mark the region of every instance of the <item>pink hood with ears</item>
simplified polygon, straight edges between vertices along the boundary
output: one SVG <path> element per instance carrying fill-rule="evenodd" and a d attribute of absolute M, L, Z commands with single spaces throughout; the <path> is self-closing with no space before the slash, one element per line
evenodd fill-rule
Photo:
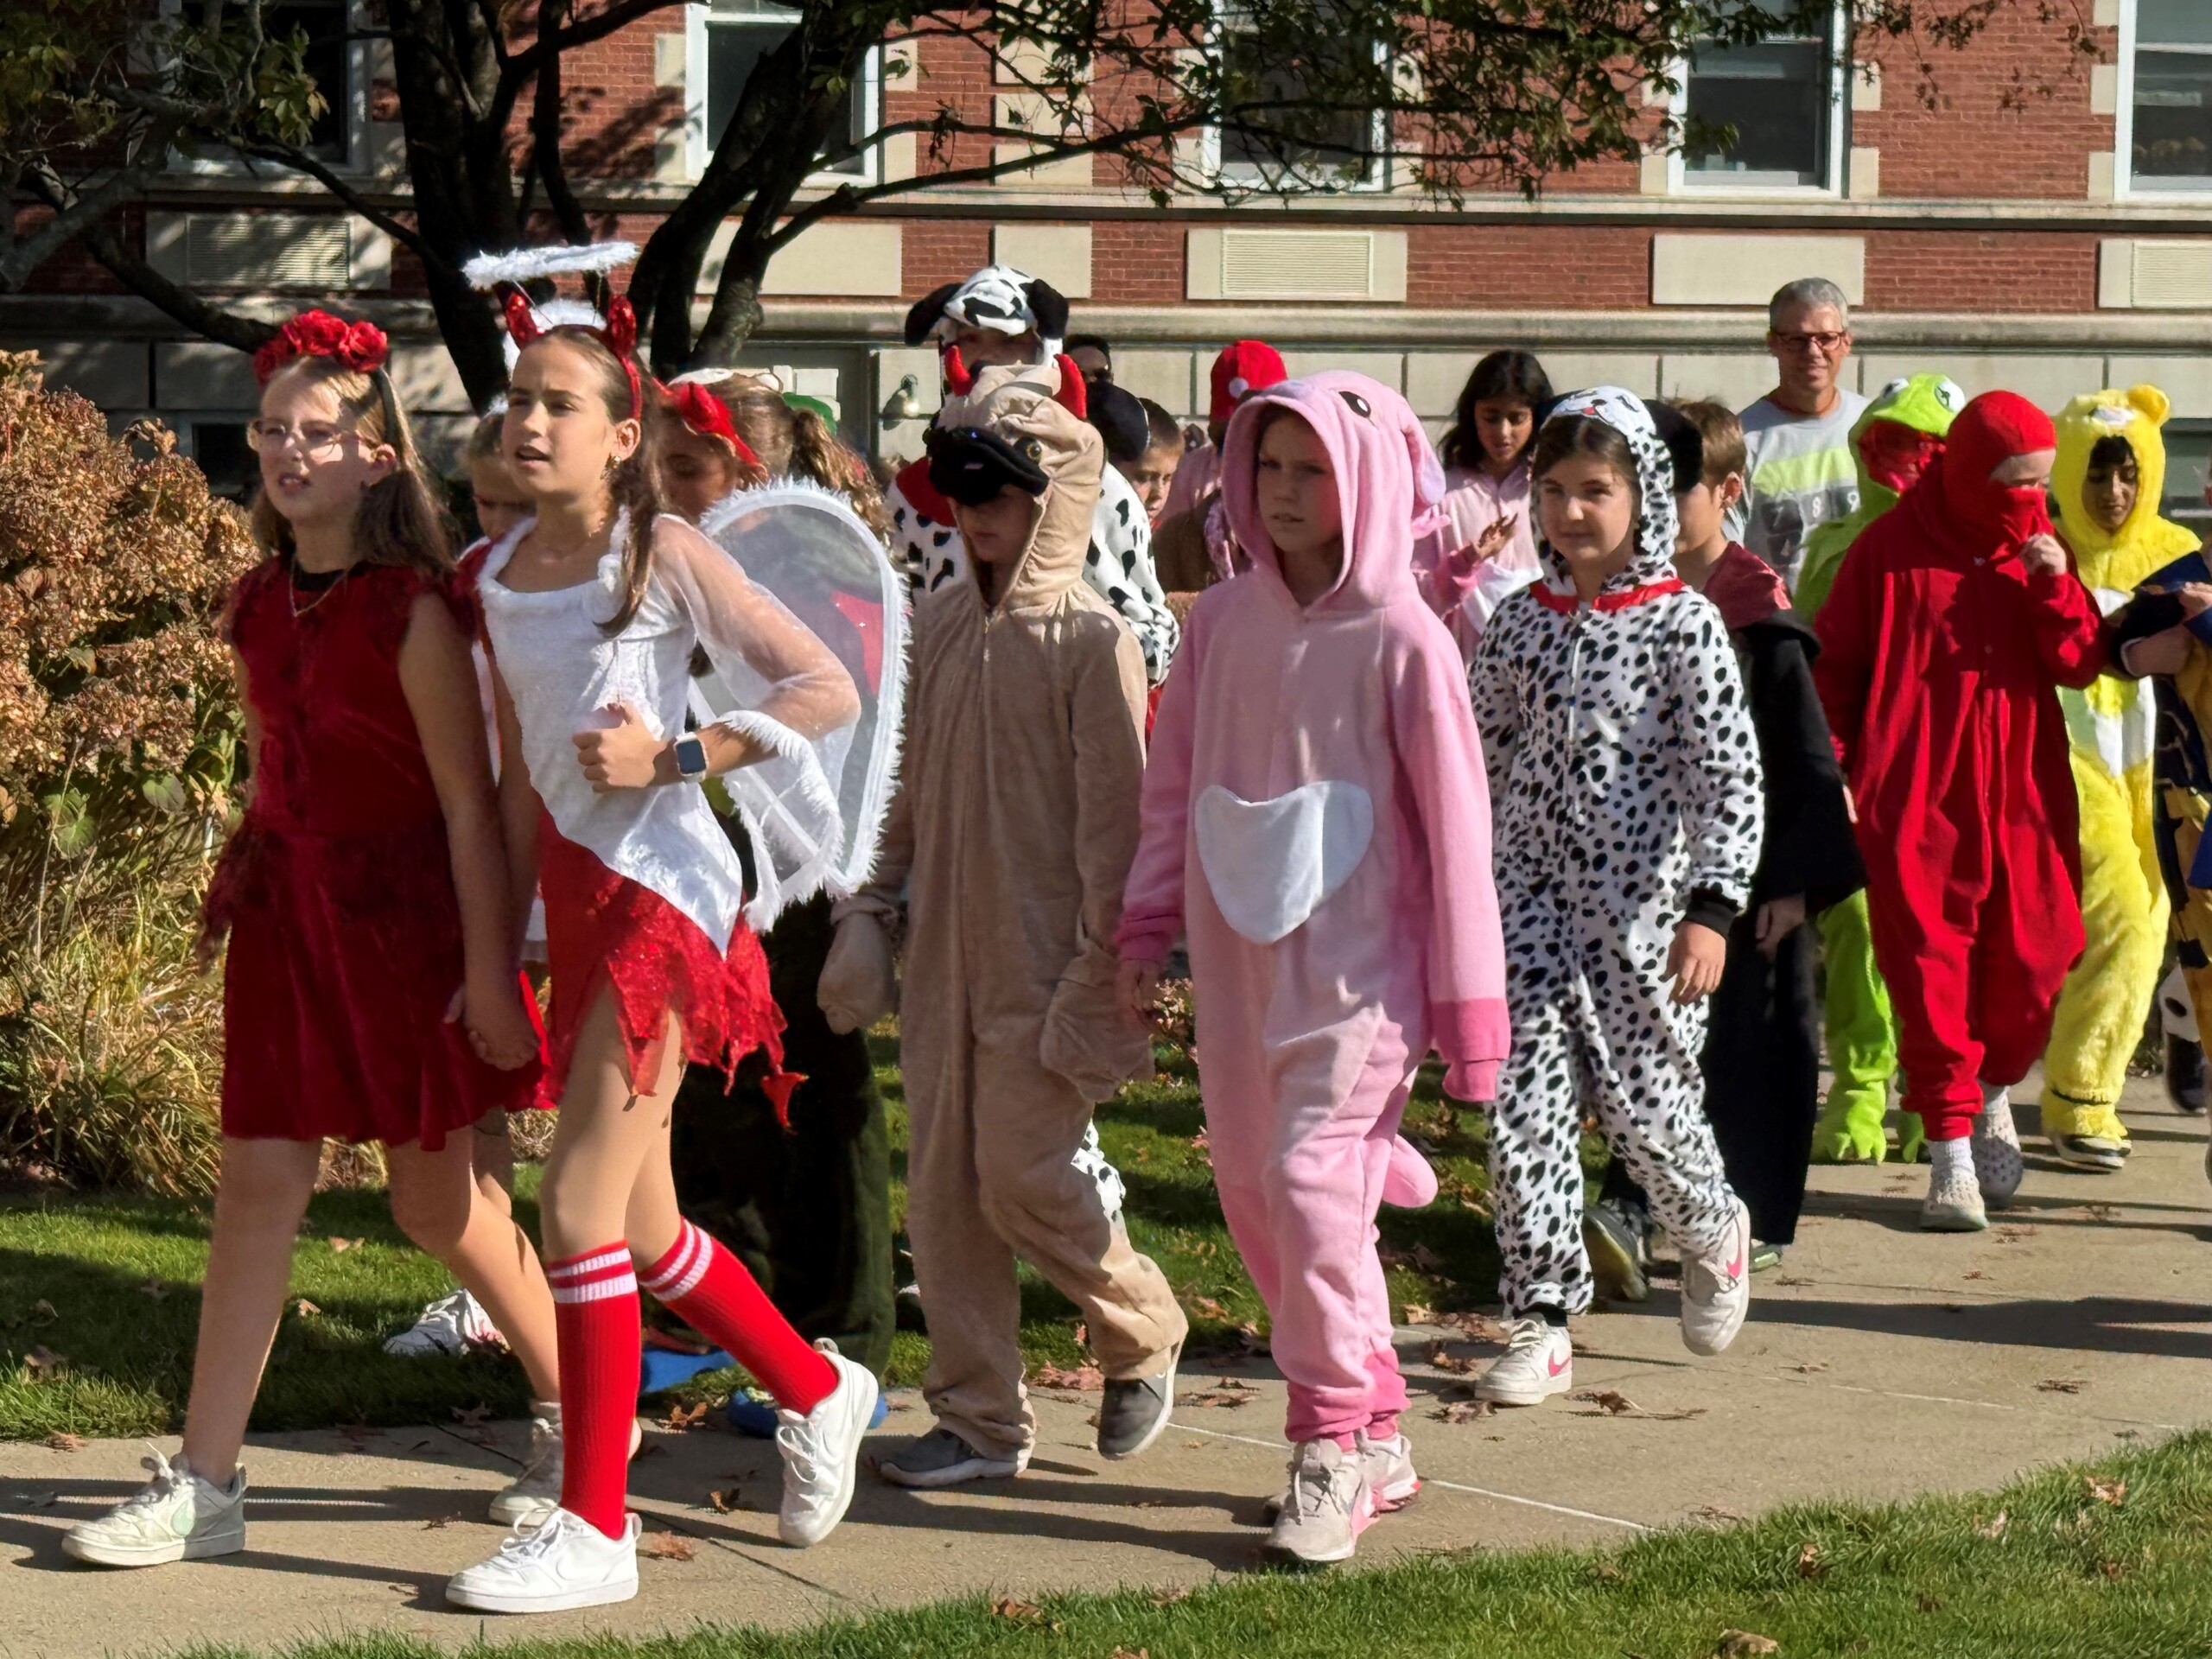
<path fill-rule="evenodd" d="M 1310 608 L 1315 612 L 1374 609 L 1383 606 L 1399 588 L 1413 588 L 1414 522 L 1442 499 L 1446 489 L 1444 471 L 1414 412 L 1401 395 L 1357 372 L 1329 371 L 1253 392 L 1240 404 L 1227 429 L 1222 469 L 1224 499 L 1238 543 L 1273 581 L 1281 582 L 1279 556 L 1268 535 L 1256 500 L 1257 446 L 1268 411 L 1286 409 L 1305 421 L 1319 437 L 1336 475 L 1347 558 L 1338 582 Z"/>

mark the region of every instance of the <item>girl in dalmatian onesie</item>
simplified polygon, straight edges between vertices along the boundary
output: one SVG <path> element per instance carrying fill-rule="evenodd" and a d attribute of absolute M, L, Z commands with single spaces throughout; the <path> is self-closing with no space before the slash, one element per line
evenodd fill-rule
<path fill-rule="evenodd" d="M 906 320 L 907 344 L 931 342 L 958 351 L 958 364 L 946 364 L 953 393 L 965 395 L 965 376 L 992 364 L 1045 363 L 1059 354 L 1068 318 L 1067 301 L 1048 284 L 1010 266 L 992 264 L 960 283 L 948 284 L 918 302 Z M 1103 474 L 1083 574 L 1087 585 L 1109 602 L 1135 635 L 1143 653 L 1149 684 L 1160 685 L 1175 653 L 1179 632 L 1154 572 L 1148 515 L 1131 484 L 1110 466 Z M 893 525 L 892 558 L 927 593 L 966 577 L 968 560 L 949 505 L 930 483 L 925 458 L 901 469 L 886 496 Z"/>
<path fill-rule="evenodd" d="M 1640 1183 L 1683 1260 L 1681 1335 L 1693 1353 L 1720 1352 L 1749 1311 L 1749 1215 L 1729 1185 L 1703 1104 L 1704 998 L 1719 984 L 1728 926 L 1746 901 L 1760 851 L 1764 805 L 1756 732 L 1728 632 L 1718 608 L 1677 578 L 1672 563 L 1677 531 L 1671 461 L 1640 399 L 1604 386 L 1562 399 L 1541 432 L 1533 463 L 1543 532 L 1541 579 L 1502 603 L 1482 637 L 1469 677 L 1497 808 L 1497 869 L 1514 1043 L 1498 1088 L 1490 1156 L 1510 1347 L 1477 1386 L 1483 1399 L 1529 1406 L 1573 1387 L 1566 1318 L 1589 1306 L 1592 1281 L 1580 1239 L 1584 1177 L 1578 1148 L 1586 1106 Z"/>
<path fill-rule="evenodd" d="M 1374 1514 L 1399 1507 L 1420 1485 L 1398 1419 L 1407 1402 L 1376 1243 L 1376 1205 L 1427 1172 L 1394 1135 L 1417 1066 L 1433 1046 L 1451 1067 L 1446 1087 L 1462 1100 L 1488 1100 L 1508 1046 L 1503 965 L 1491 866 L 1487 785 L 1455 645 L 1414 584 L 1412 521 L 1443 495 L 1443 472 L 1405 400 L 1361 375 L 1329 372 L 1255 392 L 1236 411 L 1225 435 L 1222 498 L 1250 569 L 1202 593 L 1190 614 L 1187 645 L 1162 696 L 1144 782 L 1142 838 L 1129 872 L 1117 937 L 1124 989 L 1141 1009 L 1176 936 L 1187 934 L 1198 1014 L 1198 1043 L 1214 1175 L 1231 1235 L 1270 1313 L 1273 1353 L 1287 1382 L 1291 1474 L 1268 1549 L 1294 1562 L 1342 1560 Z"/>

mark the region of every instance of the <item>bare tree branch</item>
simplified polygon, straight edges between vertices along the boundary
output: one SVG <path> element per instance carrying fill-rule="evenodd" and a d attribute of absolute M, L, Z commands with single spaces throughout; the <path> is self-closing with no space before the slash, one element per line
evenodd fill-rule
<path fill-rule="evenodd" d="M 160 273 L 125 244 L 112 222 L 96 221 L 82 228 L 79 238 L 89 255 L 129 288 L 195 334 L 246 353 L 255 351 L 276 332 L 274 326 L 247 315 L 228 310 Z M 34 179 L 29 188 L 43 198 L 43 188 Z"/>

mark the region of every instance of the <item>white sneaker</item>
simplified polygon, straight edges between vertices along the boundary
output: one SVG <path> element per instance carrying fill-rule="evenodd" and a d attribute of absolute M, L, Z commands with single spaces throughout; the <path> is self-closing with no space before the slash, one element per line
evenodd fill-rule
<path fill-rule="evenodd" d="M 1572 1390 L 1572 1345 L 1565 1327 L 1552 1325 L 1539 1315 L 1513 1320 L 1508 1327 L 1508 1348 L 1474 1382 L 1476 1398 L 1494 1404 L 1535 1407 L 1548 1397 Z"/>
<path fill-rule="evenodd" d="M 507 1613 L 549 1612 L 627 1601 L 638 1594 L 636 1547 L 641 1523 L 636 1513 L 626 1514 L 621 1535 L 610 1539 L 585 1520 L 557 1506 L 540 1526 L 512 1533 L 494 1557 L 454 1574 L 446 1586 L 446 1599 L 454 1605 L 481 1611 Z"/>
<path fill-rule="evenodd" d="M 513 1481 L 493 1496 L 488 1506 L 489 1519 L 499 1524 L 531 1529 L 543 1523 L 559 1505 L 564 1471 L 561 1408 L 558 1402 L 534 1402 L 529 1447 L 522 1470 Z M 641 1427 L 632 1417 L 628 1457 L 635 1459 L 642 1442 Z"/>
<path fill-rule="evenodd" d="M 1747 1316 L 1751 1300 L 1751 1230 L 1746 1207 L 1738 1199 L 1731 1228 L 1719 1249 L 1710 1255 L 1685 1255 L 1681 1261 L 1680 1322 L 1684 1345 L 1694 1354 L 1713 1357 L 1726 1350 L 1740 1330 Z"/>
<path fill-rule="evenodd" d="M 1371 1507 L 1376 1516 L 1404 1508 L 1419 1491 L 1421 1483 L 1411 1459 L 1409 1439 L 1402 1433 L 1390 1440 L 1374 1440 L 1359 1431 L 1355 1436 L 1370 1491 Z M 1271 1524 L 1288 1504 L 1287 1494 L 1269 1497 L 1265 1510 Z"/>
<path fill-rule="evenodd" d="M 1970 1166 L 1967 1171 L 1946 1170 L 1939 1166 L 1931 1169 L 1930 1186 L 1923 1205 L 1920 1225 L 1923 1231 L 1959 1232 L 1983 1230 L 1988 1224 L 1979 1182 Z"/>
<path fill-rule="evenodd" d="M 1332 1439 L 1302 1441 L 1293 1452 L 1288 1489 L 1263 1549 L 1271 1557 L 1298 1565 L 1316 1565 L 1346 1560 L 1353 1554 L 1357 1536 L 1373 1519 L 1374 1507 L 1361 1457 L 1347 1453 Z"/>
<path fill-rule="evenodd" d="M 2024 1166 L 2006 1089 L 1986 1090 L 1985 1103 L 1971 1130 L 1971 1156 L 1980 1195 L 1987 1207 L 2002 1208 L 2010 1204 L 2023 1180 Z"/>
<path fill-rule="evenodd" d="M 785 1544 L 802 1548 L 820 1541 L 842 1520 L 853 1495 L 860 1450 L 880 1393 L 877 1380 L 866 1368 L 843 1357 L 829 1338 L 816 1343 L 838 1375 L 837 1387 L 807 1414 L 779 1409 L 776 1440 L 784 1465 L 784 1485 L 779 1518 L 779 1535 Z"/>
<path fill-rule="evenodd" d="M 240 1467 L 226 1487 L 218 1487 L 192 1471 L 181 1453 L 173 1461 L 149 1445 L 150 1456 L 141 1461 L 152 1478 L 148 1484 L 103 1516 L 73 1526 L 62 1539 L 63 1553 L 81 1561 L 111 1567 L 140 1567 L 207 1558 L 241 1551 L 245 1546 L 245 1473 Z"/>
<path fill-rule="evenodd" d="M 413 1325 L 387 1339 L 383 1345 L 385 1352 L 401 1357 L 426 1357 L 441 1354 L 460 1356 L 476 1347 L 505 1346 L 505 1339 L 480 1303 L 464 1288 L 426 1305 Z"/>

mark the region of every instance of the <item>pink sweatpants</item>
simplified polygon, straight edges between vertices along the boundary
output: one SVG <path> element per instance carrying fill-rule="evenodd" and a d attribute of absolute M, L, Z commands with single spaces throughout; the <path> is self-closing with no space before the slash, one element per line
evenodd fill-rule
<path fill-rule="evenodd" d="M 1289 1387 L 1286 1437 L 1294 1443 L 1325 1437 L 1347 1443 L 1355 1431 L 1392 1436 L 1408 1397 L 1397 1363 L 1376 1224 L 1395 1133 L 1407 1102 L 1414 1068 L 1399 1030 L 1373 1008 L 1362 1010 L 1344 1026 L 1268 1046 L 1237 1041 L 1207 1019 L 1227 999 L 1200 997 L 1198 1037 L 1209 1142 L 1217 1188 L 1231 1236 L 1270 1313 L 1273 1355 Z"/>

